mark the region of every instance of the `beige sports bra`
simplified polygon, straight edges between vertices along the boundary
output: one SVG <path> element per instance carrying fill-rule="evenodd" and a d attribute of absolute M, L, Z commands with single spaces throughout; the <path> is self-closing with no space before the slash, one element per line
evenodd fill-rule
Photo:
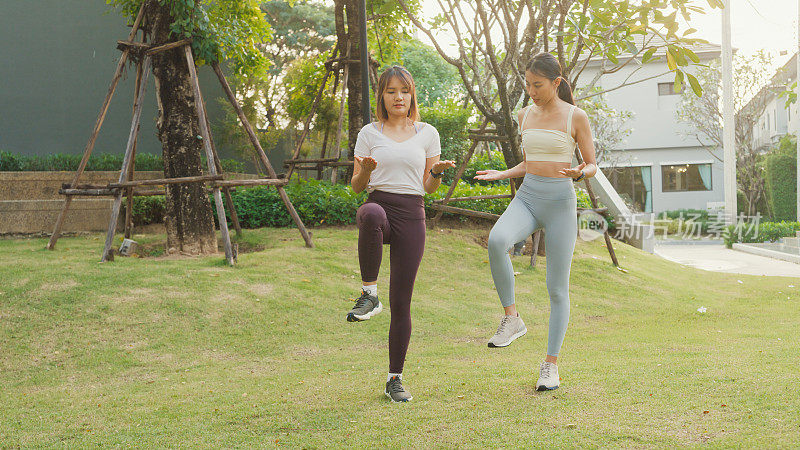
<path fill-rule="evenodd" d="M 525 156 L 525 161 L 543 161 L 571 163 L 577 144 L 571 135 L 572 121 L 573 116 L 576 106 L 572 105 L 568 114 L 566 131 L 534 128 L 522 130 L 522 125 L 526 122 L 527 116 L 532 107 L 528 107 L 520 124 L 520 133 L 522 137 L 522 146 Z"/>

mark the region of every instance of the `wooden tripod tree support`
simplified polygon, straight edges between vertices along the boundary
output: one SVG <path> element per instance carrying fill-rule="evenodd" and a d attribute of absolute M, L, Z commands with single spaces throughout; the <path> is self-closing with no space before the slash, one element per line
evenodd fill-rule
<path fill-rule="evenodd" d="M 452 197 L 457 185 L 476 149 L 480 142 L 499 142 L 504 139 L 496 134 L 496 130 L 487 129 L 488 121 L 484 121 L 478 130 L 470 130 L 468 137 L 472 143 L 464 159 L 457 169 L 455 177 L 444 198 L 434 201 L 431 208 L 438 211 L 431 222 L 432 227 L 436 228 L 444 212 L 497 221 L 500 215 L 450 206 L 446 203 L 462 201 L 488 199 L 513 198 L 516 194 L 516 186 L 513 180 L 509 180 L 511 194 L 489 195 L 462 197 Z M 579 213 L 590 210 L 606 218 L 607 214 L 607 208 L 598 208 L 596 199 L 588 179 L 584 180 L 593 208 L 578 208 Z M 540 246 L 542 230 L 536 230 L 532 236 L 533 247 L 531 258 L 531 267 L 535 267 L 536 257 Z M 608 232 L 604 231 L 605 242 L 614 265 L 620 269 Z M 578 163 L 582 163 L 582 158 L 577 148 L 575 153 Z"/>
<path fill-rule="evenodd" d="M 86 147 L 81 161 L 71 184 L 74 187 L 83 173 L 93 150 L 97 136 L 105 118 L 111 100 L 128 58 L 130 49 L 126 47 L 121 56 L 116 69 L 93 130 Z M 49 241 L 47 248 L 53 250 L 60 234 L 66 214 L 73 197 L 68 195 L 57 220 L 54 231 Z M 135 20 L 131 31 L 128 37 L 128 41 L 132 41 L 137 33 L 144 14 L 144 9 L 146 2 L 143 2 Z"/>
<path fill-rule="evenodd" d="M 281 198 L 304 239 L 306 247 L 314 247 L 309 234 L 283 188 L 288 180 L 278 178 L 217 63 L 213 63 L 213 68 L 237 113 L 260 158 L 261 162 L 267 169 L 270 178 L 250 180 L 224 180 L 221 164 L 211 137 L 209 122 L 201 92 L 191 49 L 191 41 L 183 40 L 158 46 L 131 41 L 136 35 L 143 16 L 144 3 L 139 11 L 127 41 L 119 41 L 123 52 L 94 128 L 77 171 L 71 183 L 63 185 L 59 192 L 67 197 L 48 245 L 48 249 L 53 250 L 60 234 L 67 211 L 74 196 L 110 196 L 114 198 L 105 244 L 101 258 L 103 262 L 113 260 L 113 251 L 111 247 L 116 230 L 123 194 L 129 199 L 126 214 L 126 237 L 129 236 L 131 225 L 130 211 L 133 196 L 154 195 L 165 195 L 163 190 L 135 190 L 141 186 L 146 186 L 187 183 L 207 183 L 214 199 L 225 250 L 226 259 L 231 266 L 235 263 L 236 255 L 231 244 L 222 197 L 223 191 L 237 234 L 241 231 L 230 194 L 230 188 L 237 186 L 276 186 Z M 151 55 L 162 51 L 183 47 L 186 58 L 199 121 L 199 125 L 208 167 L 208 175 L 154 180 L 133 180 L 135 151 L 145 90 L 151 67 Z M 105 185 L 79 185 L 78 181 L 84 171 L 125 64 L 132 51 L 139 59 L 137 66 L 137 79 L 131 128 L 118 182 Z"/>
<path fill-rule="evenodd" d="M 335 184 L 338 179 L 338 167 L 352 166 L 353 161 L 341 161 L 341 150 L 342 130 L 345 104 L 347 99 L 346 91 L 349 75 L 349 68 L 351 64 L 360 64 L 361 60 L 349 59 L 350 43 L 348 43 L 345 57 L 337 58 L 336 51 L 324 64 L 326 69 L 322 83 L 313 101 L 311 110 L 304 124 L 303 130 L 293 152 L 292 157 L 284 162 L 284 167 L 288 168 L 286 179 L 290 178 L 294 170 L 317 170 L 320 177 L 323 167 L 329 167 L 333 168 L 331 175 L 331 183 Z M 335 141 L 336 155 L 329 158 L 325 158 L 327 138 L 321 150 L 319 158 L 299 158 L 302 146 L 310 131 L 310 125 L 325 91 L 325 86 L 331 74 L 335 73 L 335 79 L 333 89 L 334 98 L 339 84 L 339 70 L 342 70 L 341 95 Z"/>

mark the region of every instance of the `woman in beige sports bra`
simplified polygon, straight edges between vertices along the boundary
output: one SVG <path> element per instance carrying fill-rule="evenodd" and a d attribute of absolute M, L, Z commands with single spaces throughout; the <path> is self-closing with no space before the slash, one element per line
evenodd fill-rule
<path fill-rule="evenodd" d="M 540 53 L 533 58 L 525 69 L 526 89 L 534 104 L 517 113 L 525 160 L 513 168 L 503 171 L 490 170 L 477 172 L 476 180 L 499 180 L 524 176 L 524 180 L 515 197 L 490 232 L 488 241 L 491 273 L 505 313 L 496 333 L 488 342 L 489 347 L 504 347 L 528 332 L 515 307 L 513 267 L 508 252 L 512 246 L 542 227 L 545 231 L 546 265 L 546 282 L 551 305 L 547 353 L 540 367 L 536 390 L 555 390 L 559 385 L 557 359 L 566 331 L 569 315 L 569 274 L 577 233 L 577 201 L 572 182 L 596 175 L 595 151 L 588 118 L 585 112 L 575 106 L 571 89 L 556 58 L 548 53 Z M 580 150 L 584 163 L 571 168 L 576 145 Z"/>

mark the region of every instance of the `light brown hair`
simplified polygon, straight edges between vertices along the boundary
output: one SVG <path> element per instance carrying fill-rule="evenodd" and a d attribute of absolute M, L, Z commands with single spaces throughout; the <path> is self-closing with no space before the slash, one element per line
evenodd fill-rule
<path fill-rule="evenodd" d="M 393 77 L 399 79 L 405 86 L 409 88 L 411 96 L 411 101 L 408 112 L 408 117 L 413 121 L 418 121 L 420 117 L 414 80 L 409 71 L 403 67 L 398 65 L 393 65 L 385 70 L 381 75 L 378 81 L 377 97 L 376 102 L 376 116 L 380 121 L 384 121 L 388 120 L 388 113 L 384 101 L 384 93 L 387 88 L 390 81 Z"/>

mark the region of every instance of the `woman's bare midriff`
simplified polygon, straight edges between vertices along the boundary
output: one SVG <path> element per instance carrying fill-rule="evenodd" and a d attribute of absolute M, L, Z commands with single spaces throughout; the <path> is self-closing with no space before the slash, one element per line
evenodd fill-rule
<path fill-rule="evenodd" d="M 528 161 L 526 164 L 526 173 L 532 174 L 545 177 L 560 178 L 567 178 L 567 177 L 559 173 L 560 170 L 572 167 L 569 163 L 545 161 Z"/>

